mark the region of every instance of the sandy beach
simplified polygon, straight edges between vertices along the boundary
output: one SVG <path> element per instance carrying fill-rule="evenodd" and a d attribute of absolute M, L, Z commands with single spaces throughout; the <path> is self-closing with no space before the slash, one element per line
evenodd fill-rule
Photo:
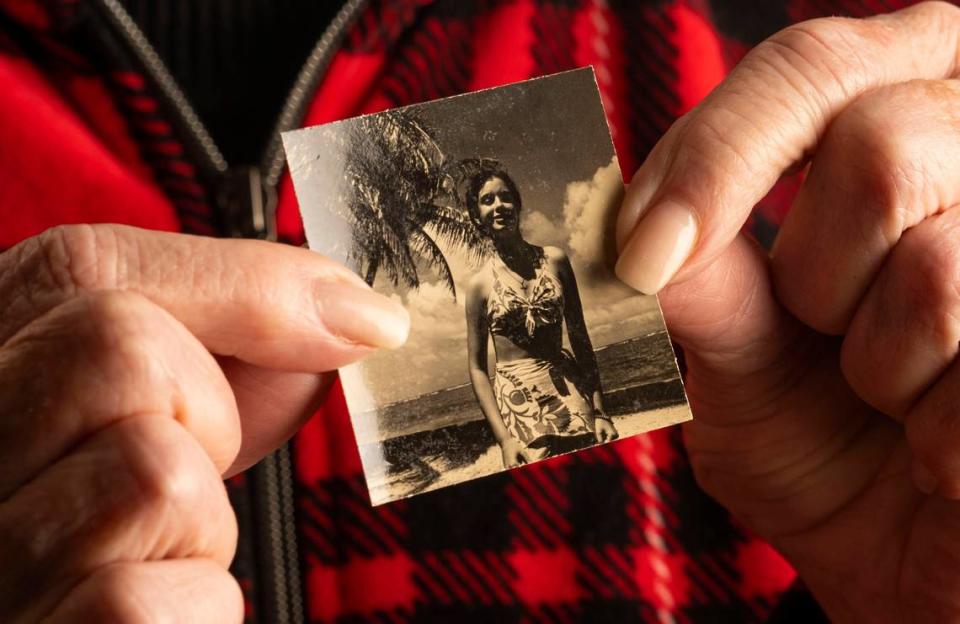
<path fill-rule="evenodd" d="M 473 461 L 465 464 L 457 461 L 447 453 L 440 452 L 423 455 L 406 467 L 386 465 L 378 470 L 371 470 L 372 466 L 367 464 L 371 500 L 375 504 L 407 497 L 424 492 L 438 489 L 502 471 L 503 467 L 499 446 L 494 443 L 486 446 Z M 689 409 L 684 403 L 636 414 L 616 415 L 612 419 L 622 439 L 689 419 Z M 366 462 L 373 462 L 375 458 L 367 457 Z"/>

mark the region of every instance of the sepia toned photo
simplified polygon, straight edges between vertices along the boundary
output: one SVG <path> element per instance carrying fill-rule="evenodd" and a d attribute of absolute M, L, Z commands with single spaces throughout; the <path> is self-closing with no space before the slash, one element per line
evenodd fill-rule
<path fill-rule="evenodd" d="M 614 220 L 624 187 L 592 70 L 584 69 L 284 134 L 284 144 L 310 247 L 351 267 L 376 290 L 401 302 L 411 314 L 409 341 L 400 349 L 379 351 L 340 372 L 372 503 L 377 505 L 688 420 L 690 416 L 675 359 L 656 298 L 638 294 L 614 278 Z"/>

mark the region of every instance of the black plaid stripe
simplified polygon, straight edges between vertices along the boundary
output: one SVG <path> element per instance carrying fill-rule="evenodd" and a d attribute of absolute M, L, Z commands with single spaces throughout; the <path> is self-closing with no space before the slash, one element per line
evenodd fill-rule
<path fill-rule="evenodd" d="M 422 553 L 417 559 L 417 568 L 414 574 L 414 581 L 426 603 L 448 605 L 459 603 L 494 607 L 500 605 L 510 605 L 518 602 L 512 586 L 513 573 L 503 554 L 472 550 L 448 550 L 434 553 Z"/>
<path fill-rule="evenodd" d="M 206 187 L 200 182 L 183 145 L 143 75 L 131 70 L 111 72 L 108 83 L 121 111 L 127 119 L 130 131 L 139 146 L 143 159 L 151 168 L 157 181 L 173 202 L 185 232 L 209 235 L 215 234 L 214 211 Z"/>
<path fill-rule="evenodd" d="M 743 531 L 732 519 L 726 510 L 702 491 L 696 484 L 692 470 L 687 460 L 680 431 L 670 431 L 669 442 L 678 460 L 669 467 L 662 469 L 663 483 L 661 487 L 665 506 L 676 513 L 676 522 L 672 524 L 669 538 L 677 551 L 685 554 L 684 563 L 685 572 L 691 583 L 691 596 L 682 610 L 692 622 L 713 621 L 707 617 L 711 613 L 720 621 L 743 622 L 760 621 L 769 608 L 764 601 L 743 602 L 739 589 L 743 579 L 736 562 L 741 548 L 749 542 Z"/>
<path fill-rule="evenodd" d="M 752 0 L 710 0 L 709 4 L 712 17 L 719 33 L 750 46 L 755 45 L 789 24 L 790 20 L 785 0 L 767 0 L 763 2 Z"/>
<path fill-rule="evenodd" d="M 362 616 L 347 616 L 339 617 L 335 620 L 336 624 L 405 624 L 414 621 L 413 612 L 402 609 L 390 611 L 377 610 Z"/>
<path fill-rule="evenodd" d="M 408 524 L 402 516 L 403 503 L 375 508 L 370 506 L 362 476 L 357 475 L 350 480 L 333 478 L 314 483 L 309 487 L 302 486 L 298 488 L 298 514 L 306 555 L 325 565 L 342 565 L 353 557 L 368 558 L 395 553 L 408 543 Z"/>
<path fill-rule="evenodd" d="M 627 513 L 627 483 L 635 481 L 634 477 L 626 470 L 612 446 L 608 445 L 590 449 L 571 458 L 569 483 L 570 515 L 573 528 L 572 539 L 577 544 L 596 546 L 614 545 L 624 547 L 631 543 L 631 520 Z"/>
<path fill-rule="evenodd" d="M 395 45 L 397 40 L 409 27 L 423 7 L 430 4 L 431 0 L 377 0 L 370 2 L 346 36 L 343 43 L 343 50 L 352 53 L 367 53 L 391 49 Z"/>
<path fill-rule="evenodd" d="M 572 22 L 579 3 L 568 0 L 539 0 L 538 7 L 531 19 L 531 29 L 536 43 L 531 51 L 538 74 L 548 74 L 575 68 L 574 50 L 576 44 L 572 30 Z"/>
<path fill-rule="evenodd" d="M 634 2 L 618 1 L 611 4 L 622 19 L 622 27 L 625 33 L 624 54 L 627 60 L 626 79 L 626 93 L 631 111 L 628 123 L 633 162 L 642 163 L 649 152 L 677 117 L 680 107 L 680 102 L 673 88 L 678 79 L 676 68 L 677 50 L 670 38 L 676 30 L 676 24 L 666 9 L 665 2 Z"/>
<path fill-rule="evenodd" d="M 837 16 L 860 17 L 892 11 L 916 3 L 911 1 L 899 0 L 794 0 L 788 4 L 791 17 L 795 20 L 802 20 L 826 16 Z"/>
<path fill-rule="evenodd" d="M 439 0 L 430 7 L 431 11 L 424 11 L 419 14 L 413 33 L 407 38 L 401 39 L 397 49 L 392 51 L 393 60 L 384 80 L 384 90 L 394 107 L 460 94 L 468 90 L 471 73 L 471 61 L 474 52 L 471 23 L 462 17 L 464 13 L 473 15 L 489 3 L 478 0 Z"/>
<path fill-rule="evenodd" d="M 540 464 L 528 467 L 513 474 L 508 489 L 508 495 L 511 502 L 511 507 L 508 513 L 517 546 L 528 550 L 556 548 L 568 542 L 572 531 L 570 516 L 570 502 L 567 492 L 569 480 L 569 472 Z"/>

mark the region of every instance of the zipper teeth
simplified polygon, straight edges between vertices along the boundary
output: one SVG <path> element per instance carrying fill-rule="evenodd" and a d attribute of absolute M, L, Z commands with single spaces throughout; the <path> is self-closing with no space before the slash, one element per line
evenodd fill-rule
<path fill-rule="evenodd" d="M 349 0 L 333 19 L 311 52 L 297 77 L 281 111 L 264 153 L 262 168 L 265 184 L 271 188 L 276 186 L 283 171 L 285 161 L 280 134 L 298 126 L 311 96 L 322 75 L 329 65 L 339 45 L 347 30 L 359 16 L 367 4 L 368 0 Z"/>
<path fill-rule="evenodd" d="M 295 512 L 292 488 L 292 469 L 290 461 L 290 447 L 289 442 L 262 461 L 259 468 L 263 483 L 259 490 L 265 494 L 268 502 L 265 510 L 272 562 L 271 581 L 273 592 L 271 604 L 262 606 L 271 608 L 265 616 L 267 621 L 277 624 L 303 624 L 305 617 L 302 602 L 302 594 L 295 528 L 292 518 Z"/>
<path fill-rule="evenodd" d="M 107 14 L 126 35 L 133 52 L 156 85 L 165 96 L 187 126 L 187 130 L 191 133 L 207 158 L 209 164 L 216 173 L 222 174 L 228 170 L 228 164 L 212 137 L 157 53 L 130 15 L 118 0 L 99 0 Z"/>

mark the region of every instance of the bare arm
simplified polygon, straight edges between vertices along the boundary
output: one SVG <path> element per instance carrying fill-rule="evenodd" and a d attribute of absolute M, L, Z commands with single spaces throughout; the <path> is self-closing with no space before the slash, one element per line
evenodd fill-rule
<path fill-rule="evenodd" d="M 595 410 L 600 416 L 605 416 L 602 398 L 602 391 L 596 358 L 584 319 L 582 305 L 574 272 L 566 254 L 558 249 L 556 253 L 556 266 L 564 291 L 564 315 L 569 341 L 578 366 L 582 373 Z"/>
<path fill-rule="evenodd" d="M 493 389 L 490 382 L 487 364 L 488 350 L 488 323 L 485 311 L 486 301 L 483 285 L 479 280 L 474 280 L 469 286 L 466 297 L 466 307 L 468 362 L 469 374 L 473 390 L 482 412 L 486 418 L 497 441 L 502 446 L 510 436 L 499 413 Z"/>

